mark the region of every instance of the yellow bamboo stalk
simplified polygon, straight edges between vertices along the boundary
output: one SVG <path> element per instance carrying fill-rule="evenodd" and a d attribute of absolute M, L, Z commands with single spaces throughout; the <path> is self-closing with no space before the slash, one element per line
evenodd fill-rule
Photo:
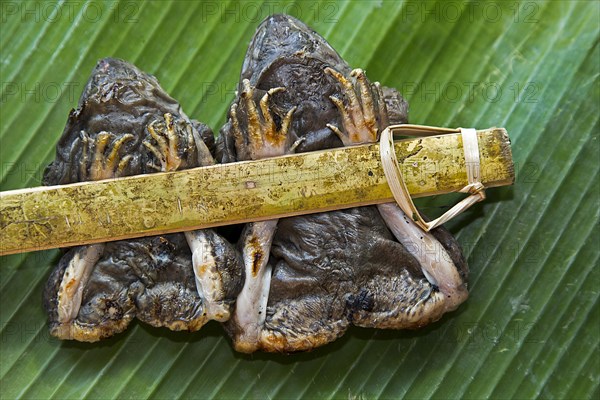
<path fill-rule="evenodd" d="M 393 201 L 379 158 L 379 145 L 372 144 L 238 163 L 205 167 L 188 170 L 58 186 L 24 189 L 0 193 L 0 255 L 153 235 L 311 213 Z M 395 141 L 395 147 L 408 189 L 413 198 L 459 191 L 467 183 L 466 170 L 460 133 L 449 135 Z M 508 134 L 501 127 L 478 131 L 481 160 L 481 181 L 487 187 L 510 185 L 514 179 L 514 170 Z"/>

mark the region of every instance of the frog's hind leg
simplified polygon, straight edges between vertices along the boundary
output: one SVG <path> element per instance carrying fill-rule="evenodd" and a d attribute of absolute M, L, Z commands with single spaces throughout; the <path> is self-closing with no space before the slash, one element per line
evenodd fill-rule
<path fill-rule="evenodd" d="M 378 209 L 386 224 L 400 243 L 404 245 L 408 252 L 415 257 L 421 266 L 422 270 L 428 281 L 444 295 L 445 311 L 455 310 L 468 296 L 466 283 L 461 276 L 450 255 L 439 240 L 430 232 L 425 232 L 394 203 L 378 204 Z"/>
<path fill-rule="evenodd" d="M 224 322 L 230 318 L 230 312 L 231 304 L 239 291 L 242 275 L 237 253 L 231 244 L 210 229 L 185 232 L 185 236 L 192 253 L 192 262 L 198 295 L 202 300 L 206 319 Z"/>
<path fill-rule="evenodd" d="M 83 293 L 92 272 L 104 249 L 104 243 L 74 248 L 62 258 L 58 267 L 52 274 L 44 295 L 44 301 L 51 318 L 51 333 L 61 339 L 92 341 L 97 340 L 90 332 L 86 332 L 76 321 L 77 316 L 81 307 Z"/>
<path fill-rule="evenodd" d="M 242 255 L 243 259 L 245 276 L 243 287 L 237 298 L 234 315 L 231 321 L 234 345 L 237 351 L 249 353 L 259 349 L 260 345 L 260 336 L 264 325 L 271 280 L 272 268 L 268 263 L 270 250 L 278 220 L 270 220 L 248 224 L 243 231 L 241 240 L 243 247 Z"/>
<path fill-rule="evenodd" d="M 96 268 L 105 250 L 105 243 L 73 248 L 61 258 L 60 263 L 51 275 L 44 292 L 44 304 L 49 314 L 51 334 L 63 340 L 74 340 L 86 342 L 94 342 L 121 332 L 127 327 L 135 315 L 135 308 L 128 295 L 126 285 L 117 283 L 118 290 L 109 292 L 97 289 L 116 285 L 110 278 L 102 278 L 103 286 L 97 286 L 89 283 L 97 278 L 98 272 Z"/>

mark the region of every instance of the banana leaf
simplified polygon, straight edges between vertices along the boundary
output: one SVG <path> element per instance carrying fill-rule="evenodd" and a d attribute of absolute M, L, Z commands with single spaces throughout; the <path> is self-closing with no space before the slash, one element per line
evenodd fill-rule
<path fill-rule="evenodd" d="M 41 303 L 42 288 L 59 255 L 58 249 L 0 258 L 0 398 L 164 398 L 168 397 L 223 398 L 599 398 L 600 364 L 599 253 L 599 151 L 600 67 L 599 39 L 600 3 L 589 1 L 454 2 L 432 1 L 204 1 L 135 1 L 99 2 L 67 1 L 0 2 L 0 166 L 1 190 L 39 186 L 44 166 L 53 158 L 55 145 L 96 61 L 107 56 L 122 58 L 157 76 L 164 88 L 182 104 L 186 113 L 219 131 L 232 100 L 246 48 L 257 25 L 269 14 L 281 12 L 300 18 L 324 36 L 352 66 L 364 68 L 371 79 L 399 89 L 411 104 L 410 122 L 439 126 L 506 127 L 511 137 L 517 174 L 514 186 L 489 190 L 487 199 L 446 225 L 460 241 L 470 266 L 470 298 L 462 307 L 429 326 L 417 331 L 350 330 L 342 339 L 307 354 L 236 354 L 219 324 L 212 322 L 196 333 L 171 332 L 135 323 L 124 333 L 97 344 L 62 342 L 49 336 Z M 439 215 L 456 200 L 450 195 L 419 202 L 425 214 Z"/>

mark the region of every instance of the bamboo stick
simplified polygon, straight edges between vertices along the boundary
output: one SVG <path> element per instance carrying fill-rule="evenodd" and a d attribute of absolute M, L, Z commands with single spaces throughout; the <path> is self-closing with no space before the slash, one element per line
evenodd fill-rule
<path fill-rule="evenodd" d="M 279 157 L 262 160 L 198 168 L 189 170 L 59 186 L 24 189 L 0 193 L 0 255 L 153 235 L 318 212 L 393 201 L 380 161 L 378 144 L 372 144 Z M 467 183 L 466 169 L 460 134 L 446 135 L 396 141 L 395 147 L 409 191 L 414 198 L 459 191 Z M 514 170 L 508 134 L 501 127 L 478 131 L 481 160 L 481 181 L 487 187 L 510 185 L 514 179 Z"/>

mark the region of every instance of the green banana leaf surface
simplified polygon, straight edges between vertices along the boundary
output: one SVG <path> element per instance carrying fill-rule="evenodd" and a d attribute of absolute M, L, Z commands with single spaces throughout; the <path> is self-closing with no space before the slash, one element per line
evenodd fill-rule
<path fill-rule="evenodd" d="M 0 398 L 348 398 L 600 398 L 599 207 L 600 3 L 595 1 L 425 1 L 144 1 L 116 1 L 0 2 L 0 136 L 1 190 L 39 186 L 44 167 L 54 158 L 54 147 L 96 61 L 107 56 L 125 59 L 157 77 L 166 91 L 180 102 L 187 114 L 208 124 L 216 133 L 225 120 L 249 41 L 261 20 L 273 13 L 288 13 L 302 20 L 326 38 L 352 66 L 364 68 L 371 80 L 399 89 L 409 101 L 411 123 L 455 127 L 506 127 L 511 138 L 517 177 L 514 186 L 487 190 L 488 198 L 446 225 L 462 245 L 470 267 L 470 299 L 457 310 L 417 332 L 351 329 L 341 340 L 306 354 L 237 354 L 219 324 L 210 323 L 197 333 L 171 332 L 134 322 L 126 332 L 96 344 L 60 342 L 49 335 L 41 299 L 44 284 L 60 253 L 56 250 L 0 257 Z M 440 215 L 458 198 L 446 195 L 418 202 L 427 215 Z"/>

